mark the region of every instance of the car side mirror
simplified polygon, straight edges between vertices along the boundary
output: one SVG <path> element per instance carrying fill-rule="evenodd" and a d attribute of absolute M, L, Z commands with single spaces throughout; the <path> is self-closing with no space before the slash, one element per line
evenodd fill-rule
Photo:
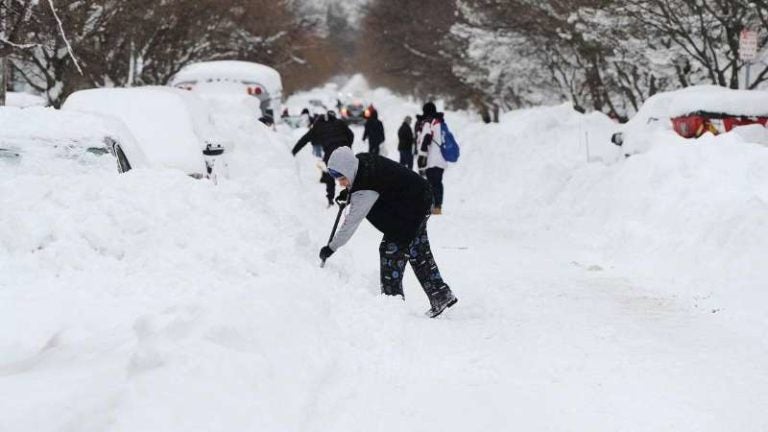
<path fill-rule="evenodd" d="M 612 135 L 611 140 L 612 143 L 618 146 L 622 146 L 623 144 L 623 133 L 621 132 L 617 132 Z"/>

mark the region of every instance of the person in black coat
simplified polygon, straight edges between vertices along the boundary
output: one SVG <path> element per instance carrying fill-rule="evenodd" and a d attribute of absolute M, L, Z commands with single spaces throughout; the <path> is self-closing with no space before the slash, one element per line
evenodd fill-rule
<path fill-rule="evenodd" d="M 308 143 L 312 142 L 313 145 L 321 145 L 323 152 L 323 161 L 326 165 L 331 154 L 339 147 L 351 147 L 354 140 L 354 135 L 350 128 L 342 121 L 337 119 L 334 111 L 329 111 L 326 114 L 318 118 L 306 134 L 300 138 L 292 150 L 294 156 Z M 325 169 L 321 176 L 320 182 L 326 184 L 326 195 L 329 207 L 333 205 L 333 201 L 335 194 L 335 182 Z"/>
<path fill-rule="evenodd" d="M 320 259 L 327 259 L 350 239 L 364 217 L 384 235 L 379 247 L 381 288 L 383 294 L 404 297 L 402 282 L 406 261 L 410 263 L 432 306 L 426 315 L 435 317 L 458 301 L 441 276 L 431 250 L 427 233 L 427 222 L 431 213 L 433 196 L 428 182 L 413 171 L 387 158 L 367 153 L 355 155 L 350 148 L 343 147 L 334 151 L 328 163 L 329 173 L 345 188 L 336 199 L 349 203 L 349 210 L 342 225 L 329 244 L 320 250 Z"/>
<path fill-rule="evenodd" d="M 410 125 L 411 123 L 411 116 L 406 116 L 403 123 L 398 131 L 398 149 L 400 156 L 400 163 L 410 169 L 413 169 L 414 151 L 414 135 Z"/>
<path fill-rule="evenodd" d="M 380 152 L 380 146 L 385 140 L 385 136 L 383 124 L 378 118 L 378 111 L 372 110 L 369 119 L 366 121 L 364 129 L 363 141 L 368 140 L 369 144 L 369 153 L 378 155 Z"/>

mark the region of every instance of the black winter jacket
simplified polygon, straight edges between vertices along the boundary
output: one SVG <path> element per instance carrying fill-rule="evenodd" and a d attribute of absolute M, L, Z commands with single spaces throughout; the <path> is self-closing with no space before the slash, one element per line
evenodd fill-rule
<path fill-rule="evenodd" d="M 415 238 L 422 224 L 431 210 L 433 195 L 428 182 L 416 173 L 387 158 L 376 155 L 362 153 L 357 155 L 359 163 L 351 193 L 361 190 L 372 190 L 378 193 L 379 197 L 367 215 L 366 218 L 389 239 L 407 245 Z"/>
<path fill-rule="evenodd" d="M 378 120 L 377 116 L 373 115 L 371 118 L 366 121 L 365 125 L 364 134 L 362 139 L 364 140 L 368 139 L 370 145 L 377 146 L 385 141 L 385 137 L 384 128 L 382 122 Z"/>
<path fill-rule="evenodd" d="M 341 120 L 334 118 L 325 119 L 319 118 L 304 136 L 302 136 L 294 147 L 292 151 L 294 155 L 304 147 L 307 143 L 311 142 L 314 144 L 322 146 L 324 154 L 323 160 L 327 163 L 330 156 L 338 147 L 345 146 L 351 147 L 354 140 L 354 135 L 350 128 Z"/>
<path fill-rule="evenodd" d="M 414 140 L 414 136 L 413 132 L 410 127 L 407 123 L 403 122 L 401 126 L 398 131 L 398 137 L 399 141 L 398 146 L 398 150 L 403 151 L 409 151 L 413 154 Z"/>

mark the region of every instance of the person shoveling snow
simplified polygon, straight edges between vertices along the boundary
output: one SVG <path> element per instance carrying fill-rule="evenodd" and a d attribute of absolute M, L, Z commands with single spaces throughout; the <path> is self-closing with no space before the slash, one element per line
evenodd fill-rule
<path fill-rule="evenodd" d="M 428 183 L 416 173 L 384 157 L 363 153 L 356 156 L 349 147 L 340 147 L 333 152 L 328 163 L 328 171 L 343 188 L 337 199 L 341 203 L 349 203 L 349 211 L 341 227 L 327 246 L 321 248 L 320 257 L 323 261 L 328 258 L 351 238 L 364 217 L 385 235 L 379 246 L 380 260 L 381 288 L 383 294 L 404 297 L 402 283 L 406 260 L 410 263 L 430 302 L 431 308 L 427 312 L 428 316 L 435 317 L 456 303 L 457 299 L 447 284 L 443 281 L 430 248 L 426 226 L 433 207 L 433 195 Z"/>

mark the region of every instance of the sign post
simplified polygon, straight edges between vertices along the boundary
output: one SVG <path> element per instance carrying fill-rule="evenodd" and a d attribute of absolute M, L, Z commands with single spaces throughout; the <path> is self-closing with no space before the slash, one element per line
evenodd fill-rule
<path fill-rule="evenodd" d="M 757 57 L 757 32 L 752 30 L 745 29 L 741 31 L 740 36 L 739 53 L 740 59 L 746 63 L 745 82 L 745 88 L 749 90 L 750 82 L 750 70 L 751 64 Z"/>

